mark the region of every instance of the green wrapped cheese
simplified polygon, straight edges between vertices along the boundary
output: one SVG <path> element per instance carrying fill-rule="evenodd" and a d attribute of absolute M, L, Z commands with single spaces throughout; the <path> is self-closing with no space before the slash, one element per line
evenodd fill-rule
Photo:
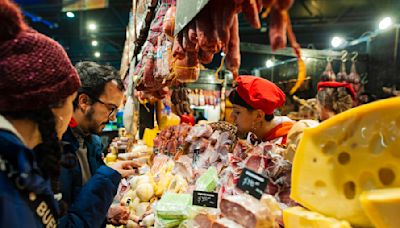
<path fill-rule="evenodd" d="M 156 209 L 156 213 L 158 218 L 167 219 L 175 219 L 182 220 L 187 218 L 189 214 L 190 209 L 192 202 L 192 195 L 188 194 L 180 194 L 166 192 L 161 199 L 157 204 Z"/>
<path fill-rule="evenodd" d="M 218 174 L 217 170 L 214 166 L 210 166 L 206 172 L 200 176 L 196 182 L 196 184 L 195 186 L 197 191 L 205 191 L 210 192 L 214 191 L 217 185 L 218 179 Z"/>
<path fill-rule="evenodd" d="M 169 219 L 157 218 L 156 224 L 160 227 L 167 228 L 171 228 L 179 226 L 181 224 L 183 220 L 177 219 Z"/>

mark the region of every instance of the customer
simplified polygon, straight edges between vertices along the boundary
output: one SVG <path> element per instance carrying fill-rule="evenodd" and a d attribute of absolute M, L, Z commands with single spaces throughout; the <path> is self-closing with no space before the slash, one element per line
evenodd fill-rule
<path fill-rule="evenodd" d="M 354 106 L 356 94 L 353 88 L 350 83 L 330 82 L 320 82 L 317 86 L 318 88 L 317 97 L 317 111 L 319 114 L 319 120 L 324 121 L 340 113 L 352 108 Z"/>
<path fill-rule="evenodd" d="M 78 159 L 78 165 L 72 169 L 67 169 L 63 168 L 61 172 L 61 191 L 63 195 L 63 199 L 70 205 L 77 200 L 82 187 L 86 184 L 99 168 L 105 165 L 102 158 L 103 145 L 99 136 L 107 123 L 111 120 L 115 120 L 117 111 L 123 100 L 123 96 L 124 86 L 117 71 L 113 67 L 100 65 L 94 62 L 78 62 L 75 67 L 79 75 L 82 84 L 78 91 L 78 95 L 74 102 L 74 108 L 73 117 L 69 127 L 63 137 L 64 147 L 64 154 L 71 154 Z M 105 217 L 101 219 L 105 220 Z"/>
<path fill-rule="evenodd" d="M 230 93 L 229 98 L 230 101 L 233 105 L 233 110 L 231 116 L 238 128 L 238 133 L 246 136 L 250 132 L 254 133 L 259 140 L 273 142 L 279 144 L 286 144 L 287 139 L 287 135 L 294 122 L 285 116 L 274 116 L 274 111 L 285 104 L 285 94 L 273 83 L 263 78 L 252 76 L 240 76 L 237 80 L 237 87 Z"/>
<path fill-rule="evenodd" d="M 3 0 L 0 3 L 0 162 L 0 227 L 56 227 L 57 223 L 61 227 L 99 227 L 98 217 L 106 212 L 109 206 L 104 204 L 111 202 L 116 191 L 116 186 L 121 178 L 120 173 L 124 176 L 133 174 L 132 163 L 123 163 L 115 164 L 114 169 L 105 167 L 97 172 L 82 190 L 76 202 L 71 206 L 66 214 L 60 211 L 59 204 L 55 198 L 60 198 L 58 194 L 60 165 L 67 165 L 66 159 L 62 157 L 59 140 L 67 128 L 73 111 L 72 103 L 76 96 L 80 83 L 77 73 L 71 64 L 64 50 L 58 43 L 28 27 L 23 20 L 22 15 L 16 4 Z M 92 186 L 102 186 L 96 189 Z"/>

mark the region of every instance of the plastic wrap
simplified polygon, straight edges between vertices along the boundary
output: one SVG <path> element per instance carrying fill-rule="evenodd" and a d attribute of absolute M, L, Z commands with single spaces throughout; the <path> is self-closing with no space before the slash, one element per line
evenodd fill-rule
<path fill-rule="evenodd" d="M 222 214 L 227 218 L 232 220 L 237 223 L 245 227 L 256 227 L 254 228 L 263 227 L 274 227 L 275 222 L 270 212 L 269 208 L 251 196 L 246 194 L 239 194 L 241 195 L 228 196 L 222 199 L 220 206 Z"/>
<path fill-rule="evenodd" d="M 161 199 L 157 204 L 156 209 L 156 213 L 158 218 L 167 219 L 175 219 L 182 220 L 188 218 L 189 214 L 190 207 L 192 203 L 192 195 L 188 194 L 180 194 L 166 192 Z"/>
<path fill-rule="evenodd" d="M 191 130 L 185 140 L 187 142 L 191 142 L 195 139 L 197 138 L 201 138 L 203 137 L 208 138 L 212 135 L 213 131 L 213 129 L 208 125 L 195 125 Z"/>
<path fill-rule="evenodd" d="M 196 182 L 196 190 L 203 191 L 207 191 L 209 192 L 214 191 L 217 185 L 218 180 L 218 176 L 217 169 L 214 167 L 212 166 L 208 168 L 206 172 L 199 177 Z"/>

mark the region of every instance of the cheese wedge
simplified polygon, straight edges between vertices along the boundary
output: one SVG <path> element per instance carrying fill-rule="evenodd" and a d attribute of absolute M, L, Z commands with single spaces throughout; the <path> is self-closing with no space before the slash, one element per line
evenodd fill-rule
<path fill-rule="evenodd" d="M 363 208 L 365 212 L 370 219 L 373 224 L 378 228 L 400 228 L 400 188 L 390 188 L 388 189 L 374 190 L 365 192 L 361 194 L 360 199 Z"/>
<path fill-rule="evenodd" d="M 364 191 L 383 188 L 400 186 L 400 98 L 391 98 L 355 108 L 340 114 L 324 122 L 317 127 L 306 129 L 295 155 L 293 165 L 291 198 L 309 209 L 337 219 L 349 221 L 351 224 L 370 227 L 371 223 L 361 207 L 359 196 Z"/>
<path fill-rule="evenodd" d="M 300 207 L 294 207 L 290 208 L 284 209 L 283 216 L 285 228 L 351 228 L 351 225 L 347 221 L 343 221 L 337 220 L 333 218 L 327 217 L 323 215 L 316 212 L 308 211 L 307 209 Z"/>

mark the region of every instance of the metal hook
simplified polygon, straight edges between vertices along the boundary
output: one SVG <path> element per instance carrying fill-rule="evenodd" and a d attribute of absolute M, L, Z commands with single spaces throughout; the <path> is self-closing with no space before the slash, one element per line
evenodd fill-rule
<path fill-rule="evenodd" d="M 341 58 L 342 62 L 346 62 L 348 53 L 346 50 L 343 50 L 342 53 L 342 57 Z"/>
<path fill-rule="evenodd" d="M 357 53 L 359 52 L 352 52 L 353 56 L 351 59 L 354 63 L 355 62 L 359 54 Z"/>
<path fill-rule="evenodd" d="M 327 56 L 327 62 L 332 62 L 333 60 L 333 58 L 329 56 L 328 58 Z"/>

